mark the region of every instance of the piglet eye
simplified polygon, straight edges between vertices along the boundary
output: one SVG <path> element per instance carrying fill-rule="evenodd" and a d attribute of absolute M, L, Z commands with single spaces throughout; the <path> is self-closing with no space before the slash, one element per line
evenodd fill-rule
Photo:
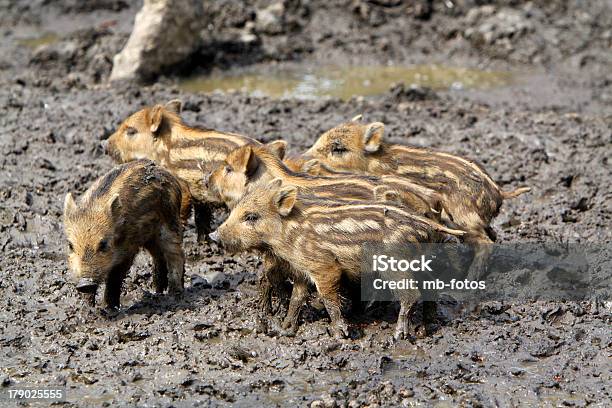
<path fill-rule="evenodd" d="M 105 240 L 101 240 L 98 245 L 98 252 L 104 252 L 108 251 L 110 247 L 109 246 L 108 240 L 104 239 Z"/>
<path fill-rule="evenodd" d="M 348 151 L 344 145 L 339 141 L 336 140 L 331 143 L 331 153 L 335 155 L 340 155 Z"/>
<path fill-rule="evenodd" d="M 126 130 L 126 135 L 130 137 L 131 137 L 137 134 L 137 130 L 136 129 L 132 127 L 128 127 Z"/>
<path fill-rule="evenodd" d="M 247 213 L 246 215 L 245 213 L 244 220 L 246 222 L 253 223 L 257 221 L 260 218 L 259 214 L 255 213 Z"/>
<path fill-rule="evenodd" d="M 74 250 L 72 243 L 69 240 L 68 243 L 68 248 L 72 253 Z"/>
<path fill-rule="evenodd" d="M 231 166 L 227 165 L 226 167 L 225 165 L 225 172 L 226 174 L 232 172 L 232 170 Z"/>

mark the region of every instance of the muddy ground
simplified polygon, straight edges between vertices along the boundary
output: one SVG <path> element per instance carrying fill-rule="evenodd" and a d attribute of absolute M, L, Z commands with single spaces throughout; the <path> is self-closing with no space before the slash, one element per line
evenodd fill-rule
<path fill-rule="evenodd" d="M 297 101 L 255 98 L 239 94 L 189 94 L 179 91 L 172 72 L 150 87 L 106 83 L 113 57 L 127 38 L 138 5 L 104 0 L 89 2 L 0 2 L 0 251 L 0 363 L 2 387 L 43 384 L 68 387 L 67 406 L 193 406 L 198 405 L 373 406 L 609 406 L 612 402 L 610 386 L 611 312 L 608 302 L 488 302 L 466 311 L 450 300 L 440 303 L 440 329 L 429 337 L 392 344 L 393 306 L 353 317 L 354 339 L 336 340 L 327 334 L 328 317 L 312 305 L 306 309 L 296 338 L 255 333 L 256 282 L 261 263 L 254 254 L 231 256 L 214 246 L 196 244 L 193 227 L 186 232 L 186 296 L 181 300 L 151 295 L 151 260 L 141 255 L 124 286 L 121 313 L 111 316 L 85 308 L 68 277 L 61 219 L 63 196 L 69 191 L 79 193 L 114 164 L 97 146 L 126 115 L 144 105 L 180 98 L 185 102 L 184 119 L 198 125 L 250 135 L 266 141 L 284 137 L 295 152 L 305 148 L 323 131 L 361 112 L 367 120 L 384 121 L 390 140 L 444 150 L 480 160 L 503 187 L 533 186 L 533 192 L 506 203 L 494 224 L 500 242 L 553 242 L 610 243 L 612 183 L 609 160 L 612 149 L 612 6 L 609 1 L 550 1 L 449 2 L 405 1 L 332 1 L 286 2 L 289 11 L 279 28 L 257 33 L 258 45 L 240 43 L 236 39 L 266 2 L 209 2 L 212 29 L 205 31 L 206 45 L 180 72 L 208 71 L 233 64 L 271 64 L 290 60 L 313 65 L 323 61 L 398 63 L 440 62 L 534 73 L 520 84 L 490 91 L 420 93 L 400 87 L 371 99 Z M 57 33 L 57 43 L 28 48 L 21 40 L 47 32 Z"/>

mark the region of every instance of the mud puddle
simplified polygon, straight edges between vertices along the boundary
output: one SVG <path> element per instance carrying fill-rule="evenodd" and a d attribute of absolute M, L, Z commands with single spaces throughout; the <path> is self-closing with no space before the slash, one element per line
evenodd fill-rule
<path fill-rule="evenodd" d="M 438 90 L 485 89 L 496 88 L 511 85 L 517 81 L 517 75 L 509 72 L 480 70 L 436 65 L 421 65 L 417 66 L 335 66 L 313 67 L 296 66 L 251 68 L 246 70 L 238 70 L 226 72 L 214 72 L 209 75 L 194 76 L 183 80 L 179 84 L 182 89 L 189 92 L 211 92 L 218 91 L 225 92 L 240 91 L 256 96 L 265 96 L 275 98 L 317 99 L 323 97 L 334 97 L 347 100 L 355 96 L 376 96 L 384 93 L 395 83 L 413 84 Z"/>
<path fill-rule="evenodd" d="M 44 32 L 35 35 L 22 38 L 18 39 L 19 45 L 32 49 L 36 49 L 40 46 L 46 45 L 53 44 L 59 41 L 60 37 L 57 33 L 53 32 Z"/>

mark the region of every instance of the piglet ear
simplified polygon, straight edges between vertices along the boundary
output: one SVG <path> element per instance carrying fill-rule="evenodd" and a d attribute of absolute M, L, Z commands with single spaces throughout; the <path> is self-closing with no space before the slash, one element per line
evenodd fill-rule
<path fill-rule="evenodd" d="M 109 215 L 114 219 L 118 217 L 121 207 L 121 200 L 118 193 L 115 193 L 108 202 L 107 206 Z"/>
<path fill-rule="evenodd" d="M 285 158 L 287 146 L 288 144 L 286 141 L 282 140 L 277 140 L 267 143 L 265 146 L 265 148 L 281 160 Z"/>
<path fill-rule="evenodd" d="M 149 115 L 149 119 L 150 131 L 154 134 L 158 132 L 158 131 L 161 126 L 163 118 L 163 107 L 160 105 L 155 105 L 151 110 Z"/>
<path fill-rule="evenodd" d="M 384 124 L 380 122 L 375 122 L 367 125 L 363 138 L 364 148 L 366 152 L 372 153 L 378 151 L 382 142 L 384 133 Z"/>
<path fill-rule="evenodd" d="M 293 186 L 285 186 L 277 190 L 274 197 L 274 202 L 278 211 L 281 216 L 288 216 L 291 212 L 296 202 L 297 198 L 297 187 Z"/>
<path fill-rule="evenodd" d="M 258 160 L 253 151 L 252 147 L 250 145 L 246 145 L 234 150 L 227 156 L 226 160 L 228 164 L 232 167 L 233 171 L 243 173 L 248 177 L 255 173 L 259 165 Z"/>
<path fill-rule="evenodd" d="M 313 175 L 319 175 L 320 173 L 321 168 L 320 161 L 316 159 L 311 159 L 304 163 L 301 170 L 302 172 L 307 173 Z"/>
<path fill-rule="evenodd" d="M 282 183 L 282 179 L 280 178 L 276 178 L 272 180 L 267 184 L 267 190 L 269 191 L 273 191 L 277 190 L 281 187 Z"/>
<path fill-rule="evenodd" d="M 169 111 L 173 112 L 177 114 L 180 114 L 182 110 L 182 106 L 183 104 L 181 100 L 177 99 L 173 99 L 165 104 L 165 109 Z"/>
<path fill-rule="evenodd" d="M 389 190 L 387 186 L 380 185 L 374 188 L 374 197 L 376 201 L 382 202 L 401 203 L 400 195 L 397 191 L 393 190 Z"/>
<path fill-rule="evenodd" d="M 77 206 L 76 205 L 75 201 L 71 193 L 70 192 L 66 194 L 64 202 L 64 215 L 65 217 L 70 215 L 71 214 L 75 211 Z"/>

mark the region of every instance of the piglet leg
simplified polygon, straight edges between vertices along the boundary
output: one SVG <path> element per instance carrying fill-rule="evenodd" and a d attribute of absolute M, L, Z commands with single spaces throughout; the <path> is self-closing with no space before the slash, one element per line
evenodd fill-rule
<path fill-rule="evenodd" d="M 282 328 L 288 330 L 286 334 L 293 335 L 297 332 L 298 326 L 298 321 L 301 308 L 306 301 L 309 293 L 307 283 L 302 280 L 295 280 L 287 314 L 282 324 Z"/>
<path fill-rule="evenodd" d="M 394 335 L 395 340 L 409 339 L 414 331 L 414 327 L 412 326 L 410 317 L 416 302 L 401 300 L 400 303 L 400 309 Z"/>
<path fill-rule="evenodd" d="M 162 249 L 160 244 L 158 240 L 147 243 L 146 248 L 152 256 L 154 264 L 153 279 L 154 289 L 156 293 L 161 294 L 167 289 L 168 285 L 168 269 L 166 260 Z"/>
<path fill-rule="evenodd" d="M 339 338 L 348 337 L 348 326 L 343 317 L 341 311 L 341 302 L 339 293 L 340 285 L 341 270 L 334 268 L 334 269 L 322 271 L 315 278 L 315 284 L 330 317 L 332 326 L 331 329 L 335 337 Z"/>
<path fill-rule="evenodd" d="M 168 284 L 169 294 L 178 295 L 183 292 L 184 284 L 184 255 L 182 247 L 182 235 L 180 231 L 172 231 L 166 227 L 162 227 L 160 237 L 160 245 L 166 262 L 168 273 Z"/>
<path fill-rule="evenodd" d="M 130 268 L 132 263 L 132 258 L 114 267 L 107 277 L 105 286 L 104 299 L 107 308 L 112 309 L 116 309 L 120 307 L 120 299 L 122 283 Z"/>
<path fill-rule="evenodd" d="M 194 211 L 195 222 L 197 231 L 197 238 L 198 242 L 207 242 L 208 238 L 208 234 L 212 231 L 211 225 L 213 213 L 213 209 L 211 205 L 202 203 L 197 203 L 193 205 Z"/>

